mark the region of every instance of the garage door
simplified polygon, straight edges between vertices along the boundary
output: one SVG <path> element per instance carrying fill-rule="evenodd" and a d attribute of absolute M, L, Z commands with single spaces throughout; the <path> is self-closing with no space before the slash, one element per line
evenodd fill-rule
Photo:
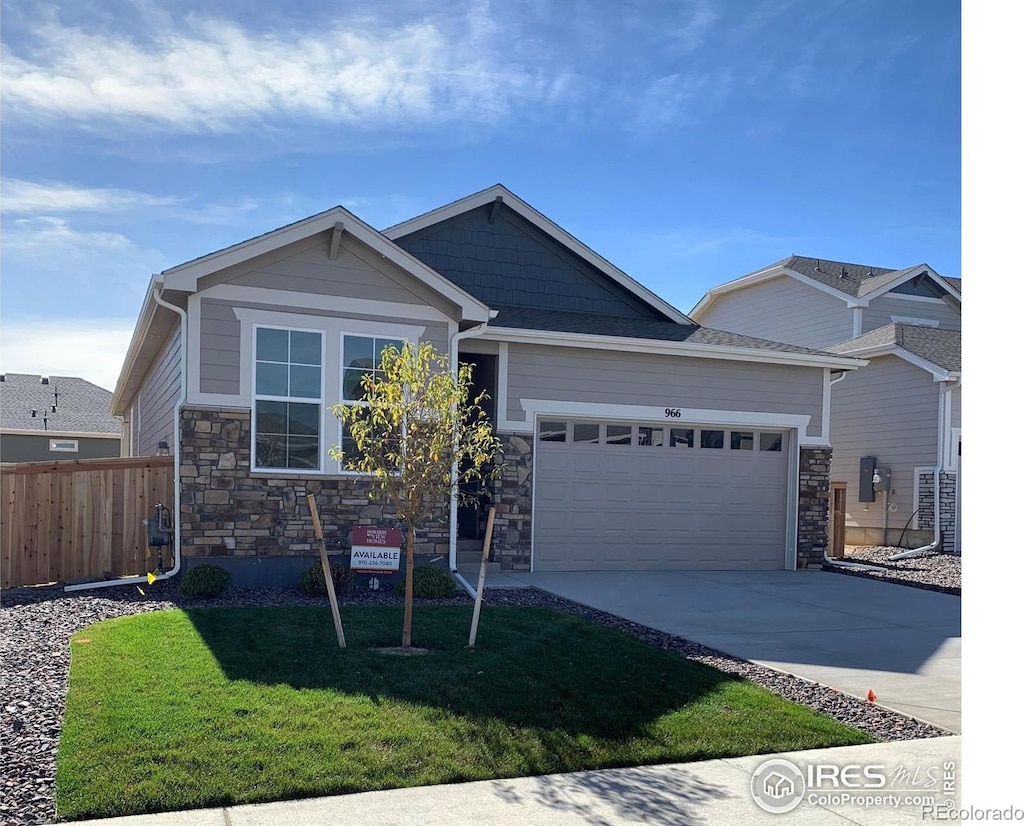
<path fill-rule="evenodd" d="M 788 433 L 775 430 L 715 428 L 696 425 L 540 420 L 535 456 L 534 571 L 682 569 L 780 569 L 785 567 Z"/>

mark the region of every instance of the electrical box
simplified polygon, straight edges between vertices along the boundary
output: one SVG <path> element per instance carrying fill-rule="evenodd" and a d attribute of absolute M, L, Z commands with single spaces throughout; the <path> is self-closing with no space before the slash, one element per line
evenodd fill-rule
<path fill-rule="evenodd" d="M 885 492 L 891 490 L 891 468 L 884 466 L 876 465 L 874 477 L 879 480 L 874 484 L 876 492 Z"/>
<path fill-rule="evenodd" d="M 873 481 L 876 468 L 876 457 L 862 457 L 860 461 L 859 488 L 858 502 L 874 502 L 876 497 L 875 488 Z"/>

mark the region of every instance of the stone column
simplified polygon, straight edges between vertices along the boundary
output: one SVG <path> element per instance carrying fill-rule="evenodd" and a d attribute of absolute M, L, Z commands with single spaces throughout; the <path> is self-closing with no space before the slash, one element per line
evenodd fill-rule
<path fill-rule="evenodd" d="M 828 535 L 830 500 L 830 467 L 832 452 L 831 447 L 801 447 L 799 461 L 799 496 L 797 530 L 797 569 L 823 565 L 828 545 Z"/>

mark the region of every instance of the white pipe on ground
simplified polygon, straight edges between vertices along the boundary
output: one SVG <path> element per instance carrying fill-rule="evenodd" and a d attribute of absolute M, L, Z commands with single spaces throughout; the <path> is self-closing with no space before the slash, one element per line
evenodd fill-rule
<path fill-rule="evenodd" d="M 940 385 L 939 402 L 937 452 L 936 465 L 933 470 L 933 541 L 924 546 L 900 552 L 888 557 L 886 561 L 897 561 L 917 557 L 935 551 L 941 545 L 940 517 L 940 477 L 944 463 L 945 434 L 947 429 L 946 414 L 946 406 L 947 396 L 951 393 L 952 387 L 949 381 L 944 381 Z"/>
<path fill-rule="evenodd" d="M 164 580 L 175 576 L 181 569 L 181 493 L 180 464 L 181 443 L 180 434 L 180 413 L 186 397 L 187 387 L 187 314 L 185 310 L 164 300 L 161 294 L 162 290 L 160 281 L 156 281 L 153 286 L 153 298 L 157 304 L 173 311 L 181 317 L 181 331 L 180 392 L 174 408 L 173 418 L 174 426 L 174 566 L 167 572 L 156 575 L 156 580 Z M 139 576 L 66 586 L 63 591 L 68 592 L 148 582 L 148 576 Z"/>

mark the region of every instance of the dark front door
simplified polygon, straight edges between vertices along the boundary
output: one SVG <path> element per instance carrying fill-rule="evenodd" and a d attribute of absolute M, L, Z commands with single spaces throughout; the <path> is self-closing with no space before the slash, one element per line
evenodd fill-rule
<path fill-rule="evenodd" d="M 487 396 L 480 404 L 493 427 L 496 421 L 497 356 L 489 354 L 461 353 L 459 362 L 473 364 L 473 381 L 470 393 L 471 400 L 476 399 L 482 392 Z M 483 527 L 489 502 L 486 496 L 481 490 L 479 482 L 475 481 L 462 485 L 463 491 L 481 497 L 476 504 L 460 505 L 458 511 L 458 537 L 466 539 L 481 539 L 483 535 Z"/>

